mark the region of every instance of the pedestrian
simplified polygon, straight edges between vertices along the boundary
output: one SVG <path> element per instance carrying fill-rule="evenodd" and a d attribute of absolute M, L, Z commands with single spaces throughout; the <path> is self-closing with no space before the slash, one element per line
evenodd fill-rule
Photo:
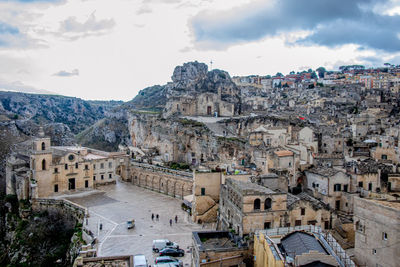
<path fill-rule="evenodd" d="M 169 223 L 170 221 L 170 226 L 172 226 L 172 219 L 170 219 L 170 220 Z"/>
<path fill-rule="evenodd" d="M 178 216 L 176 214 L 175 218 L 175 222 L 176 224 L 178 220 Z"/>
<path fill-rule="evenodd" d="M 156 214 L 156 220 L 159 221 L 159 216 L 160 215 Z"/>
<path fill-rule="evenodd" d="M 154 213 L 152 213 L 151 218 L 153 222 L 154 220 Z"/>

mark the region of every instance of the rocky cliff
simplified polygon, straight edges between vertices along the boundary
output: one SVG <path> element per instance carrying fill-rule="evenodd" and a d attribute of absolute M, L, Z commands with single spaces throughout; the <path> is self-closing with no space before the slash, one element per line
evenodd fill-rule
<path fill-rule="evenodd" d="M 0 92 L 0 115 L 3 120 L 7 118 L 12 119 L 24 119 L 43 124 L 48 123 L 62 123 L 69 127 L 72 133 L 76 134 L 82 131 L 88 126 L 105 117 L 109 111 L 122 103 L 121 101 L 87 101 L 77 98 L 54 95 L 46 95 L 30 94 L 10 92 Z"/>

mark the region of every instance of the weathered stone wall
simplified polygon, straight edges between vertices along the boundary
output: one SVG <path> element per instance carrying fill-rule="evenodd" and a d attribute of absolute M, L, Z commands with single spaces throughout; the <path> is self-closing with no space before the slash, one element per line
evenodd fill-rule
<path fill-rule="evenodd" d="M 35 198 L 37 199 L 32 199 L 32 209 L 36 211 L 46 210 L 51 209 L 55 209 L 64 214 L 66 214 L 74 218 L 78 222 L 82 223 L 84 218 L 89 216 L 89 214 L 87 208 L 81 206 L 68 200 L 64 199 L 49 199 Z"/>
<path fill-rule="evenodd" d="M 400 236 L 400 226 L 399 222 L 400 214 L 400 204 L 397 202 L 387 202 L 387 205 L 382 201 L 363 199 L 356 197 L 354 199 L 354 220 L 356 232 L 355 233 L 355 255 L 357 262 L 360 266 L 365 266 L 369 267 L 376 266 L 386 266 L 391 267 L 398 266 L 400 259 L 400 248 L 399 244 Z"/>
<path fill-rule="evenodd" d="M 193 194 L 193 174 L 188 172 L 178 171 L 146 164 L 136 163 L 131 163 L 130 170 L 130 174 L 128 180 L 132 182 L 135 185 L 149 189 L 158 192 L 175 197 L 183 199 L 183 197 L 189 195 Z"/>

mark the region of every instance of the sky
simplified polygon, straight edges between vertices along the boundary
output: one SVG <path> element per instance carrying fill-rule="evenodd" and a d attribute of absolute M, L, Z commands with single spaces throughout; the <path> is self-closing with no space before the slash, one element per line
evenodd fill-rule
<path fill-rule="evenodd" d="M 329 70 L 337 70 L 340 65 L 358 64 L 379 67 L 385 63 L 400 64 L 400 0 L 192 0 L 0 0 L 0 89 L 4 90 L 52 93 L 92 100 L 130 100 L 143 88 L 169 82 L 175 66 L 191 61 L 205 62 L 210 67 L 228 71 L 231 76 L 260 75 L 295 72 L 323 66 Z"/>

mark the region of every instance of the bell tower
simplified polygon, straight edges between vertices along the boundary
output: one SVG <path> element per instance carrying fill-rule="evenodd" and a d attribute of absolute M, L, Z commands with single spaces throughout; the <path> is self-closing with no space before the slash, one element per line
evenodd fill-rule
<path fill-rule="evenodd" d="M 51 175 L 52 154 L 50 145 L 51 141 L 49 137 L 45 137 L 45 135 L 42 127 L 40 127 L 37 137 L 33 141 L 32 146 L 32 150 L 30 158 L 30 167 L 32 174 L 33 184 L 37 186 L 36 190 L 31 191 L 33 193 L 32 197 L 36 197 L 35 195 L 38 193 L 43 196 L 43 192 L 38 192 L 38 190 L 42 191 L 43 186 L 39 186 L 44 182 L 50 183 Z"/>

